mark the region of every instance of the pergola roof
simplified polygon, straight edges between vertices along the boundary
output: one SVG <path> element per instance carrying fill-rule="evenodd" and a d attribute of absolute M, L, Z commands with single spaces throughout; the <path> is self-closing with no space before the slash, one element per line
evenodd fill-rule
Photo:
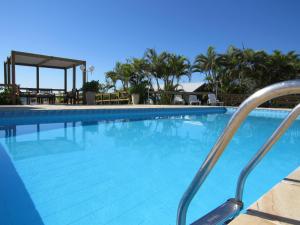
<path fill-rule="evenodd" d="M 11 56 L 6 58 L 8 59 L 4 63 L 4 85 L 11 85 L 13 89 L 12 99 L 13 103 L 16 103 L 17 90 L 16 89 L 16 71 L 15 67 L 16 65 L 36 67 L 36 91 L 38 92 L 41 90 L 39 85 L 40 75 L 40 67 L 59 69 L 64 69 L 64 91 L 67 92 L 67 72 L 69 68 L 72 68 L 73 74 L 73 83 L 72 85 L 73 89 L 76 89 L 76 67 L 80 65 L 84 65 L 84 69 L 82 69 L 82 74 L 83 84 L 86 83 L 86 74 L 87 72 L 85 68 L 86 66 L 86 61 L 82 60 L 78 60 L 66 58 L 50 56 L 24 52 L 16 51 L 11 51 Z"/>
<path fill-rule="evenodd" d="M 14 55 L 15 59 L 15 64 L 18 65 L 29 66 L 44 67 L 48 68 L 67 69 L 71 68 L 74 66 L 85 64 L 85 60 L 79 60 L 64 58 L 51 56 L 36 54 L 24 52 L 16 51 L 12 51 L 12 55 Z"/>

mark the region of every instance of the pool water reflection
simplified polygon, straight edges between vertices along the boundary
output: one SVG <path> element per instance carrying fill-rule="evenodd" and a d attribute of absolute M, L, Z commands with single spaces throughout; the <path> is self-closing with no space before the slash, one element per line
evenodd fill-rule
<path fill-rule="evenodd" d="M 46 225 L 87 224 L 169 225 L 175 224 L 177 205 L 182 194 L 231 116 L 226 114 L 205 114 L 194 116 L 180 116 L 148 120 L 82 121 L 6 126 L 1 126 L 0 137 L 1 151 L 9 157 L 0 160 L 3 166 L 8 160 L 23 183 L 23 188 L 33 205 L 29 210 L 38 212 L 39 221 Z M 239 130 L 217 165 L 192 203 L 187 220 L 191 222 L 234 195 L 238 174 L 249 159 L 278 125 L 282 120 L 254 117 L 249 117 Z M 297 120 L 250 176 L 246 184 L 245 197 L 246 206 L 253 202 L 262 194 L 299 165 L 300 124 Z M 5 190 L 13 192 L 13 188 Z"/>

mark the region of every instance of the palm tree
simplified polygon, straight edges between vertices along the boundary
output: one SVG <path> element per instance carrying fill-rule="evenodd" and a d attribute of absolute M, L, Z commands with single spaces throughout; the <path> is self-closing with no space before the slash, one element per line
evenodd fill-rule
<path fill-rule="evenodd" d="M 299 78 L 300 78 L 300 55 L 298 54 L 294 51 L 291 51 L 287 53 L 287 57 L 289 61 L 288 65 L 290 66 L 292 75 L 292 79 Z"/>
<path fill-rule="evenodd" d="M 168 54 L 165 52 L 158 54 L 155 49 L 147 49 L 145 53 L 144 54 L 144 58 L 146 61 L 148 65 L 148 71 L 150 75 L 154 78 L 158 90 L 161 90 L 159 81 L 163 78 L 163 77 L 166 72 L 166 59 Z"/>
<path fill-rule="evenodd" d="M 162 90 L 160 82 L 163 82 L 163 89 L 167 91 L 174 91 L 178 89 L 180 79 L 184 76 L 191 77 L 191 66 L 189 60 L 185 57 L 181 55 L 173 54 L 165 51 L 158 54 L 155 49 L 147 49 L 144 55 L 144 57 L 148 65 L 148 71 L 150 76 L 155 80 L 156 84 L 158 90 Z M 163 93 L 162 95 L 162 99 L 165 99 L 164 103 L 169 103 L 173 99 L 170 96 Z"/>
<path fill-rule="evenodd" d="M 116 84 L 118 80 L 118 78 L 116 72 L 112 70 L 113 71 L 109 71 L 105 73 L 107 88 L 109 89 L 113 88 L 115 93 L 116 91 Z"/>
<path fill-rule="evenodd" d="M 214 47 L 210 46 L 209 46 L 207 50 L 206 54 L 201 54 L 197 56 L 196 57 L 193 67 L 193 72 L 199 72 L 204 74 L 205 78 L 209 85 L 213 86 L 214 91 L 217 91 L 217 81 L 219 66 L 219 59 L 220 59 L 216 52 Z"/>
<path fill-rule="evenodd" d="M 146 60 L 142 58 L 142 59 L 137 58 L 133 58 L 127 61 L 131 64 L 132 70 L 132 74 L 130 78 L 130 83 L 133 85 L 138 85 L 138 84 L 146 82 L 150 84 L 151 86 L 151 77 L 149 76 L 148 69 L 148 65 Z"/>
<path fill-rule="evenodd" d="M 130 63 L 124 63 L 117 62 L 114 69 L 117 75 L 117 79 L 121 82 L 123 91 L 124 90 L 127 90 L 129 86 L 129 82 L 131 77 L 133 73 L 133 71 L 132 67 Z"/>
<path fill-rule="evenodd" d="M 283 54 L 280 50 L 276 50 L 268 57 L 266 73 L 268 74 L 268 75 L 265 80 L 265 85 L 271 84 L 273 83 L 297 78 L 297 76 L 300 72 L 299 67 L 299 55 L 294 52 L 295 51 L 291 51 L 286 54 Z"/>
<path fill-rule="evenodd" d="M 170 78 L 169 82 L 173 85 L 174 85 L 174 81 L 176 78 L 176 85 L 178 85 L 180 80 L 183 76 L 187 76 L 190 80 L 192 74 L 190 61 L 185 57 L 181 55 L 171 54 L 170 54 L 167 59 L 167 63 L 169 68 L 170 74 L 169 72 Z"/>
<path fill-rule="evenodd" d="M 122 89 L 125 90 L 127 90 L 128 89 L 130 80 L 133 74 L 133 69 L 132 65 L 128 62 L 129 63 L 125 63 L 117 62 L 115 65 L 114 69 L 111 71 L 106 72 L 106 80 L 109 85 L 114 88 L 114 91 L 116 91 L 116 85 L 118 81 L 120 81 L 122 85 Z"/>
<path fill-rule="evenodd" d="M 117 62 L 113 70 L 106 73 L 106 78 L 108 87 L 113 87 L 116 92 L 116 83 L 120 81 L 123 89 L 127 90 L 131 86 L 142 84 L 146 84 L 153 90 L 153 81 L 160 92 L 161 89 L 172 91 L 178 90 L 180 81 L 182 77 L 186 76 L 190 78 L 193 72 L 199 72 L 203 74 L 208 84 L 208 90 L 212 90 L 216 92 L 220 88 L 221 92 L 232 93 L 251 93 L 257 89 L 276 82 L 300 77 L 300 60 L 299 55 L 292 51 L 285 54 L 277 50 L 270 54 L 263 51 L 256 51 L 252 49 L 246 48 L 241 49 L 231 46 L 222 54 L 218 54 L 215 50 L 215 48 L 210 46 L 205 54 L 199 54 L 195 59 L 193 66 L 191 67 L 189 60 L 184 56 L 167 52 L 166 51 L 159 53 L 154 49 L 147 49 L 144 54 L 143 58 L 132 58 L 123 63 Z"/>

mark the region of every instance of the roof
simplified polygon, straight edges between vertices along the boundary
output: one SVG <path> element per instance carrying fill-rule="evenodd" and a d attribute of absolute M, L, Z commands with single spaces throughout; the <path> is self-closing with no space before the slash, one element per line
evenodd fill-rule
<path fill-rule="evenodd" d="M 184 83 L 179 83 L 179 88 L 176 89 L 183 89 L 183 91 L 188 92 L 194 92 L 204 84 L 206 83 L 204 82 L 188 82 Z M 153 87 L 155 91 L 157 91 L 157 87 L 155 84 Z M 161 83 L 160 88 L 162 88 L 163 90 L 164 87 L 163 83 L 162 85 Z"/>
<path fill-rule="evenodd" d="M 205 83 L 203 82 L 190 82 L 186 83 L 181 83 L 179 84 L 181 89 L 182 89 L 186 92 L 193 92 L 195 91 Z"/>
<path fill-rule="evenodd" d="M 50 68 L 65 69 L 71 68 L 75 66 L 81 65 L 87 63 L 83 60 L 77 60 L 68 58 L 64 58 L 52 56 L 36 54 L 24 52 L 16 51 L 12 51 L 11 53 L 12 57 L 14 55 L 16 65 L 30 66 L 34 66 Z"/>

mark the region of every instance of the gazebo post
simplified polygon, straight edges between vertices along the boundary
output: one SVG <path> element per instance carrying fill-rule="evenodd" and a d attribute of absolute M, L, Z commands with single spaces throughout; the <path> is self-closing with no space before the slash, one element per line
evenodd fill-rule
<path fill-rule="evenodd" d="M 82 86 L 86 83 L 86 62 L 84 61 L 82 65 L 84 66 L 84 69 L 82 71 L 82 75 L 83 79 Z M 82 96 L 82 100 L 83 104 L 86 104 L 86 98 L 85 91 L 83 91 Z"/>
<path fill-rule="evenodd" d="M 76 88 L 76 67 L 77 66 L 73 65 L 73 90 L 77 89 Z"/>
<path fill-rule="evenodd" d="M 36 85 L 37 93 L 39 93 L 40 84 L 39 73 L 39 66 L 37 66 L 36 69 Z"/>
<path fill-rule="evenodd" d="M 16 104 L 16 90 L 17 92 L 16 87 L 16 78 L 15 74 L 16 76 L 15 69 L 15 56 L 14 52 L 12 52 L 11 57 L 12 73 L 12 92 L 13 90 L 12 97 L 12 103 L 15 104 Z"/>
<path fill-rule="evenodd" d="M 11 59 L 7 58 L 7 84 L 10 85 L 11 83 L 11 69 L 10 60 Z"/>
<path fill-rule="evenodd" d="M 67 91 L 67 70 L 65 67 L 64 72 L 64 90 L 66 94 Z"/>
<path fill-rule="evenodd" d="M 87 83 L 86 82 L 86 62 L 83 63 L 85 69 L 82 71 L 83 79 L 83 84 Z"/>
<path fill-rule="evenodd" d="M 7 85 L 7 64 L 8 63 L 4 62 L 4 85 Z"/>

